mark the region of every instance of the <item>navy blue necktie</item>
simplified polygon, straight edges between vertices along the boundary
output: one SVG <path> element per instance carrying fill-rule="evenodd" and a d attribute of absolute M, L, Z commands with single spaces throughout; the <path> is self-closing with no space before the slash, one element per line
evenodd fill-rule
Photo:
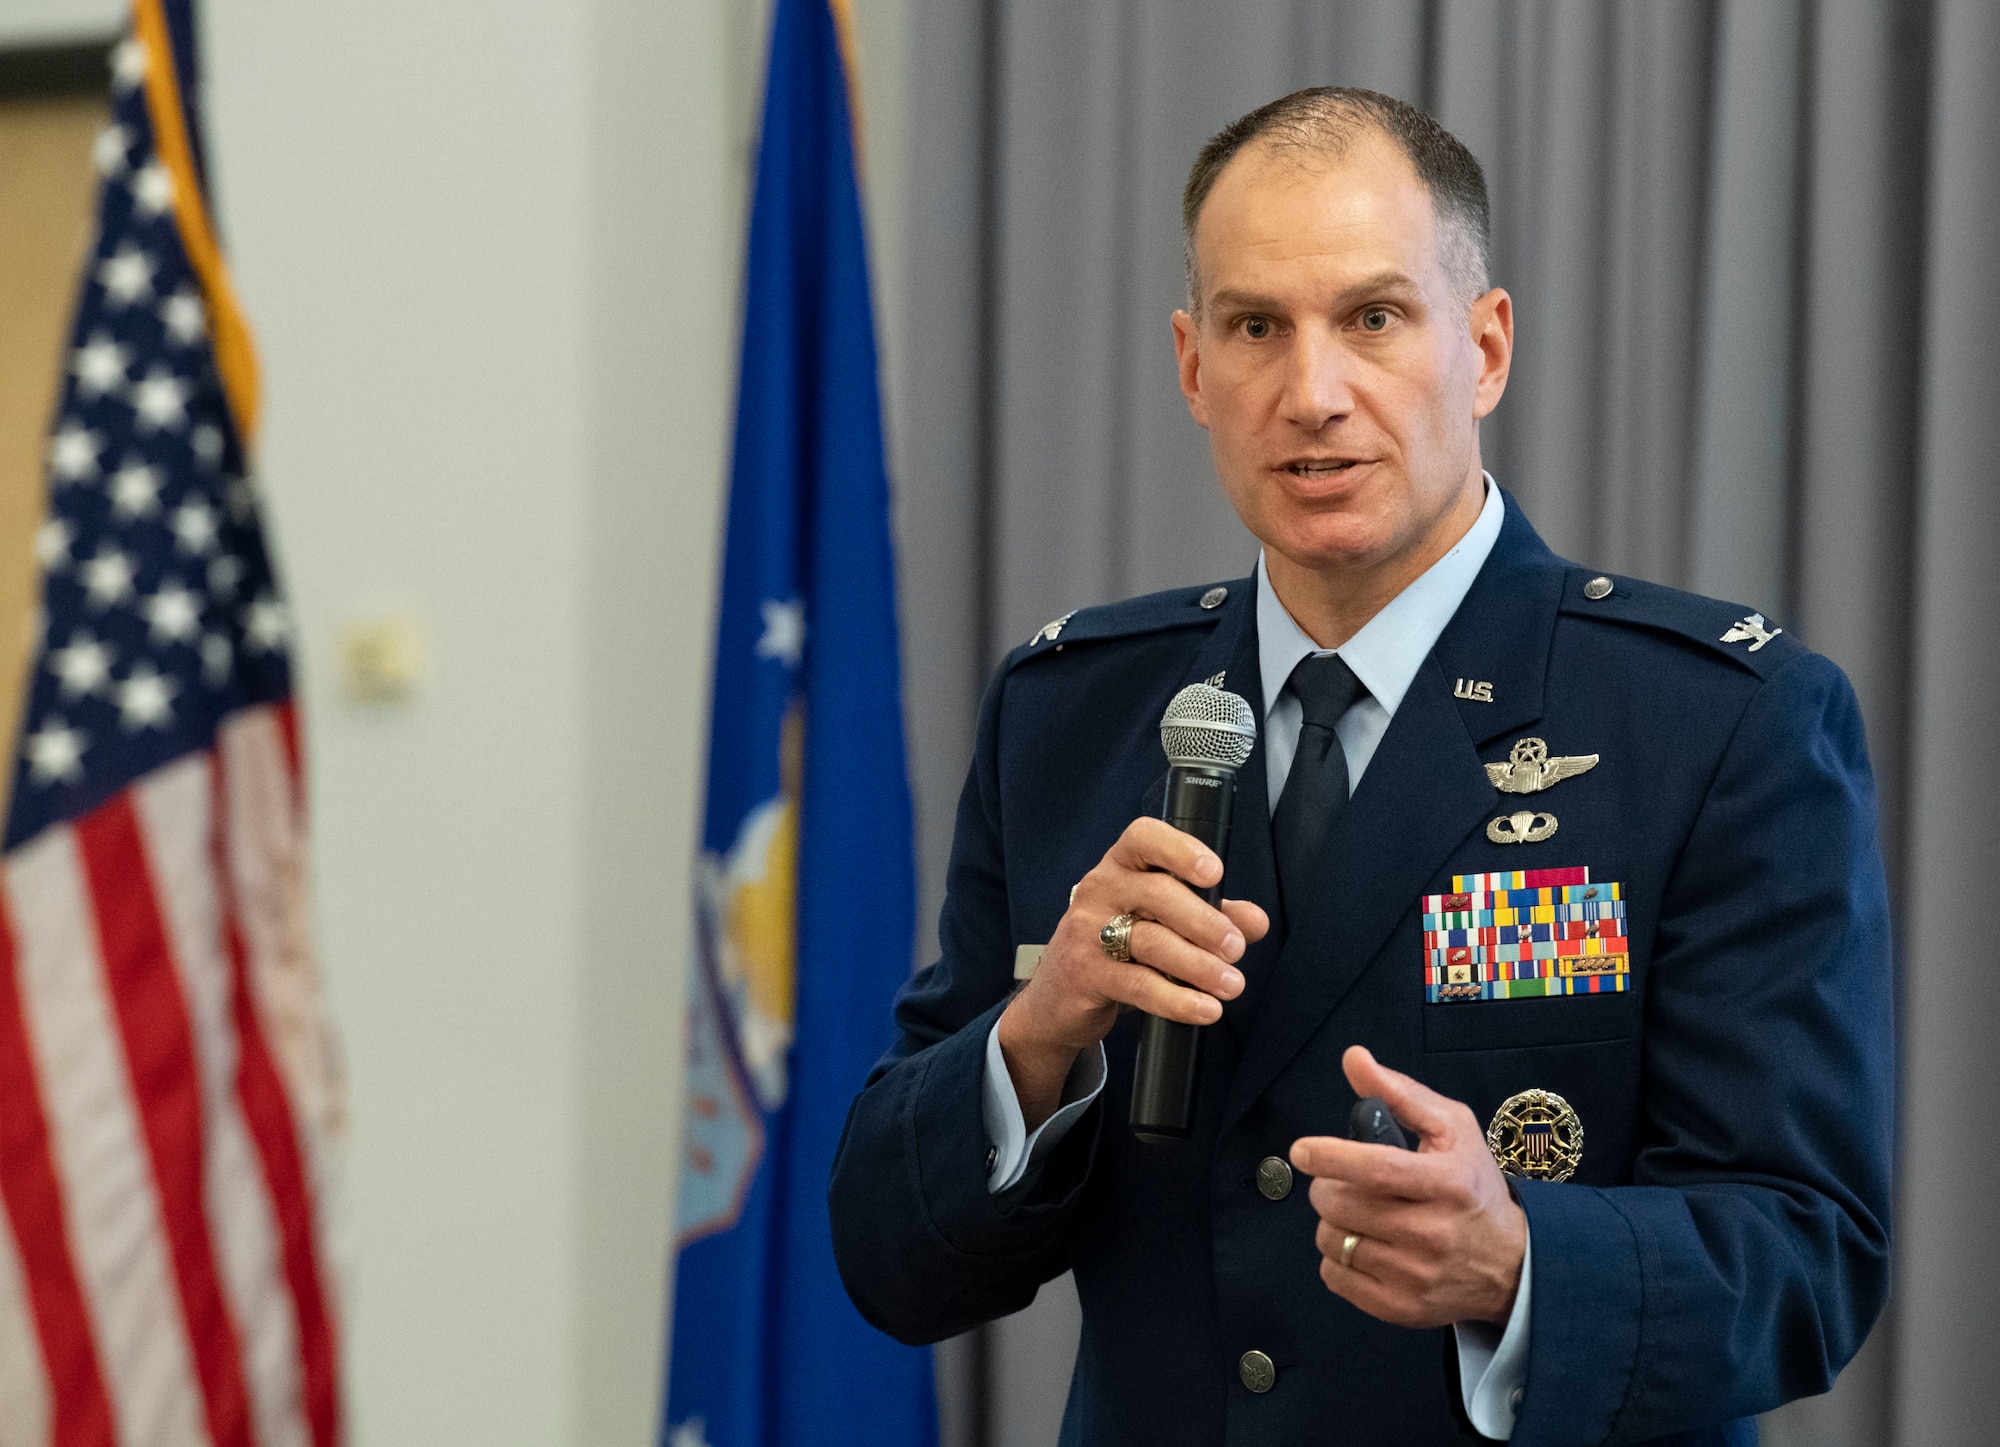
<path fill-rule="evenodd" d="M 1288 916 L 1297 914 L 1297 904 L 1311 892 L 1322 873 L 1326 848 L 1334 824 L 1349 799 L 1349 778 L 1345 754 L 1334 728 L 1341 717 L 1367 690 L 1337 653 L 1306 656 L 1294 669 L 1287 684 L 1302 704 L 1303 716 L 1298 745 L 1273 818 L 1273 839 L 1281 893 Z"/>

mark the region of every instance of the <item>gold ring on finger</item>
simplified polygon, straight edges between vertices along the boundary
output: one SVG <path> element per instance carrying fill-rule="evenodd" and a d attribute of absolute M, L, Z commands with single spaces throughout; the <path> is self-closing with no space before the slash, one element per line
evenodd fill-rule
<path fill-rule="evenodd" d="M 1344 1238 L 1340 1258 L 1340 1264 L 1343 1269 L 1351 1269 L 1353 1257 L 1358 1246 L 1364 1238 L 1360 1233 L 1350 1232 Z"/>
<path fill-rule="evenodd" d="M 1125 963 L 1132 962 L 1131 937 L 1135 916 L 1130 913 L 1121 913 L 1109 919 L 1099 932 L 1099 940 L 1106 954 L 1115 961 Z"/>

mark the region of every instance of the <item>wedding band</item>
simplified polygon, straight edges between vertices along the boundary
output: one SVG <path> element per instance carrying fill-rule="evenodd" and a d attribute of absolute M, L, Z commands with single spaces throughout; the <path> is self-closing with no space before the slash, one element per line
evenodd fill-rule
<path fill-rule="evenodd" d="M 1131 935 L 1135 917 L 1129 913 L 1121 913 L 1111 918 L 1100 930 L 1100 942 L 1107 955 L 1116 962 L 1130 963 L 1133 958 L 1131 951 Z"/>
<path fill-rule="evenodd" d="M 1363 1239 L 1362 1234 L 1350 1232 L 1345 1236 L 1340 1257 L 1340 1265 L 1345 1269 L 1351 1269 L 1353 1257 L 1358 1246 Z"/>

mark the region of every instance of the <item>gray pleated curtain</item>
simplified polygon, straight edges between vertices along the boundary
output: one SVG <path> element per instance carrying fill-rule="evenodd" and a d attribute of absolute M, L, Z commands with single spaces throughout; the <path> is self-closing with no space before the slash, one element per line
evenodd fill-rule
<path fill-rule="evenodd" d="M 1494 279 L 1516 297 L 1519 345 L 1509 393 L 1483 433 L 1484 458 L 1556 549 L 1580 561 L 1745 602 L 1831 656 L 1854 678 L 1869 724 L 1901 931 L 1903 1137 L 1893 1310 L 1833 1394 L 1769 1418 L 1766 1442 L 1825 1446 L 1977 1442 L 2000 1420 L 2000 1374 L 1992 1369 L 2000 1248 L 1986 1224 L 2000 1174 L 2000 970 L 1988 923 L 2000 850 L 2000 483 L 1986 477 L 1986 426 L 2000 404 L 2000 12 L 1990 0 L 1088 0 L 913 0 L 903 294 L 889 380 L 902 538 L 911 722 L 927 916 L 934 918 L 976 697 L 996 657 L 1057 613 L 1141 591 L 1244 574 L 1256 548 L 1225 505 L 1175 384 L 1167 314 L 1181 302 L 1178 191 L 1200 142 L 1242 111 L 1303 84 L 1367 84 L 1426 107 L 1463 138 L 1485 163 L 1494 201 Z M 1010 1446 L 1054 1441 L 1076 1332 L 1074 1299 L 1059 1282 L 1030 1311 L 953 1346 L 941 1365 L 948 1441 Z"/>

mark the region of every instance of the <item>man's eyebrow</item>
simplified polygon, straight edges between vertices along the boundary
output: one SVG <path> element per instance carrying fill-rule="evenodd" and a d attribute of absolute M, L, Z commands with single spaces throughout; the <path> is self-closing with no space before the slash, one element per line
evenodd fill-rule
<path fill-rule="evenodd" d="M 1418 299 L 1423 295 L 1422 288 L 1414 279 L 1399 271 L 1391 270 L 1378 273 L 1345 289 L 1339 296 L 1342 301 L 1358 301 L 1368 296 L 1389 296 Z"/>
<path fill-rule="evenodd" d="M 1212 308 L 1251 311 L 1278 309 L 1274 299 L 1253 293 L 1235 289 L 1224 289 L 1216 292 L 1209 299 L 1209 304 Z"/>
<path fill-rule="evenodd" d="M 1335 296 L 1333 310 L 1340 310 L 1369 298 L 1384 297 L 1422 299 L 1422 288 L 1411 278 L 1400 271 L 1390 270 L 1367 277 L 1344 288 Z M 1255 311 L 1282 310 L 1281 303 L 1269 296 L 1234 288 L 1223 288 L 1210 297 L 1209 306 L 1216 309 Z"/>

